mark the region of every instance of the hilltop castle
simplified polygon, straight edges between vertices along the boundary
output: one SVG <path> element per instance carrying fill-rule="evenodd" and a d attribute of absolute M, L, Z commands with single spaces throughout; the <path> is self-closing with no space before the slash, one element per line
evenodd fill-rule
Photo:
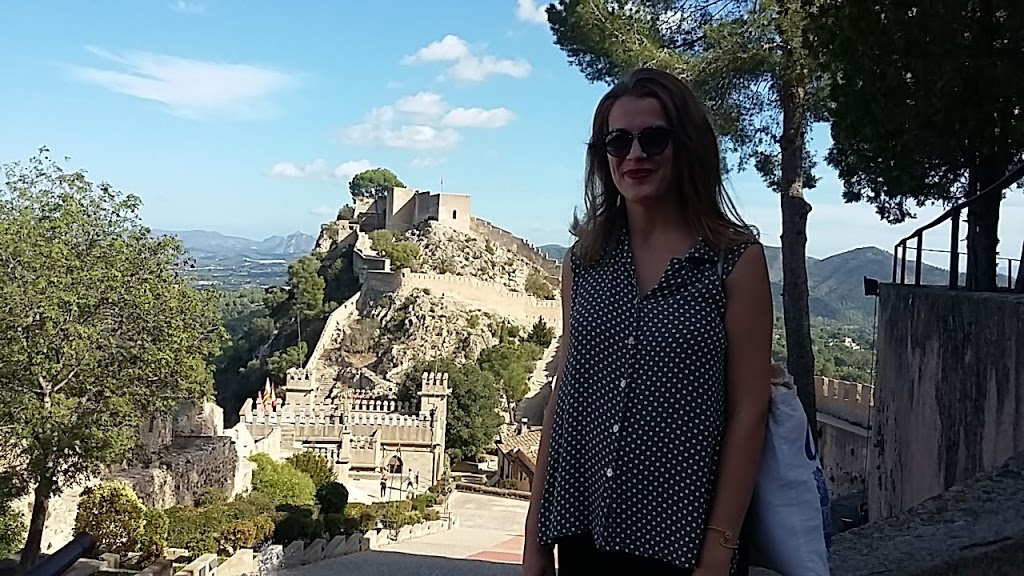
<path fill-rule="evenodd" d="M 556 300 L 541 300 L 524 293 L 512 292 L 497 284 L 463 276 L 412 273 L 407 270 L 392 270 L 389 258 L 374 251 L 368 233 L 381 229 L 401 233 L 431 221 L 464 233 L 481 236 L 525 258 L 557 281 L 560 265 L 523 239 L 472 215 L 470 195 L 427 192 L 395 187 L 379 198 L 356 198 L 353 216 L 324 225 L 316 249 L 332 258 L 340 257 L 343 249 L 351 248 L 352 267 L 360 282 L 360 291 L 332 312 L 306 365 L 287 371 L 282 409 L 272 411 L 250 400 L 241 408 L 239 425 L 259 440 L 280 436 L 280 456 L 310 449 L 326 457 L 343 481 L 351 475 L 367 475 L 383 469 L 396 474 L 414 470 L 426 481 L 433 483 L 443 474 L 449 392 L 446 374 L 423 374 L 418 403 L 400 403 L 381 390 L 397 390 L 397 384 L 364 374 L 351 383 L 340 377 L 329 352 L 340 344 L 349 325 L 372 300 L 386 294 L 405 294 L 416 288 L 433 290 L 466 306 L 490 311 L 528 326 L 539 317 L 557 328 L 561 324 L 560 303 Z"/>

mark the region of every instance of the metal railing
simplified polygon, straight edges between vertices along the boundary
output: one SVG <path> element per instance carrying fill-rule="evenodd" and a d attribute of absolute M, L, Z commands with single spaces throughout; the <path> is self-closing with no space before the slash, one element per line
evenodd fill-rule
<path fill-rule="evenodd" d="M 914 285 L 921 285 L 923 251 L 949 253 L 948 286 L 955 289 L 959 286 L 960 266 L 959 227 L 963 210 L 987 194 L 997 194 L 1024 178 L 1024 164 L 1020 164 L 1011 170 L 996 182 L 979 193 L 954 205 L 932 221 L 917 229 L 913 233 L 899 241 L 894 248 L 892 282 L 906 283 L 907 254 L 909 240 L 915 239 L 915 254 Z M 929 250 L 923 247 L 923 233 L 947 221 L 951 221 L 950 246 L 949 251 Z M 1012 286 L 1014 276 L 1013 261 L 1021 265 L 1020 259 L 1006 258 L 1009 266 L 1007 275 Z"/>

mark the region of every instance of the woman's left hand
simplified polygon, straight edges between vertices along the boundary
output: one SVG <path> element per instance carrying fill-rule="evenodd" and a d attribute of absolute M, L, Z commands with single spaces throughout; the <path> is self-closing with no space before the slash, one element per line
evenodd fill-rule
<path fill-rule="evenodd" d="M 712 540 L 702 551 L 696 568 L 693 573 L 693 576 L 728 576 L 730 572 L 734 550 L 718 544 L 717 540 Z"/>

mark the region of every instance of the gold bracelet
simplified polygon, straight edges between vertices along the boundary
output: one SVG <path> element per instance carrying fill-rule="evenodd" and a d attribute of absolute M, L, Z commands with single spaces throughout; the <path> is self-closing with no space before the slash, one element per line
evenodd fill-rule
<path fill-rule="evenodd" d="M 726 548 L 734 550 L 739 548 L 738 544 L 732 544 L 728 543 L 734 538 L 732 532 L 724 529 L 715 527 L 707 524 L 706 529 L 711 530 L 719 532 L 723 534 L 723 538 L 719 541 L 720 545 Z"/>

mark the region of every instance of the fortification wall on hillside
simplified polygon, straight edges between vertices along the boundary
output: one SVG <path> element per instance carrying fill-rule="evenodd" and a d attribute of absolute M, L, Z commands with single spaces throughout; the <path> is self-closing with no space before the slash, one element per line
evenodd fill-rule
<path fill-rule="evenodd" d="M 471 226 L 473 231 L 509 250 L 515 252 L 543 270 L 553 278 L 556 284 L 560 283 L 561 273 L 561 263 L 549 257 L 529 242 L 504 229 L 499 227 L 488 221 L 473 216 Z"/>
<path fill-rule="evenodd" d="M 361 294 L 358 292 L 329 315 L 317 344 L 307 362 L 305 368 L 311 371 L 316 368 L 321 358 L 330 345 L 342 339 L 346 325 L 359 314 L 357 305 Z"/>
<path fill-rule="evenodd" d="M 833 498 L 865 490 L 866 485 L 870 423 L 874 392 L 872 386 L 819 376 L 815 378 L 816 403 L 818 412 L 817 421 L 819 434 L 818 446 L 824 472 Z"/>
<path fill-rule="evenodd" d="M 428 290 L 433 294 L 441 295 L 465 306 L 503 316 L 528 326 L 541 317 L 549 326 L 561 328 L 561 304 L 559 300 L 542 300 L 524 293 L 512 292 L 500 284 L 463 276 L 414 273 L 407 270 L 388 272 L 368 272 L 362 291 L 371 298 L 391 293 L 401 296 L 407 295 L 415 289 Z"/>

